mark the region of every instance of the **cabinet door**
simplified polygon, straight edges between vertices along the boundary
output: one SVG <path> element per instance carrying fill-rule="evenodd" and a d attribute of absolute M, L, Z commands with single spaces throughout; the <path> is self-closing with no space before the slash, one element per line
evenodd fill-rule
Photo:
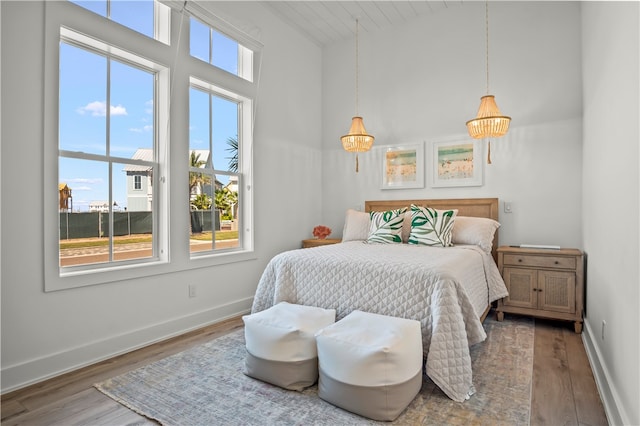
<path fill-rule="evenodd" d="M 503 273 L 503 277 L 509 294 L 503 301 L 504 305 L 529 308 L 537 308 L 536 279 L 536 271 L 531 269 L 511 268 L 504 268 Z"/>
<path fill-rule="evenodd" d="M 567 313 L 572 314 L 576 312 L 575 307 L 575 292 L 576 282 L 575 273 L 571 272 L 555 271 L 541 271 L 538 271 L 538 308 L 543 310 Z"/>

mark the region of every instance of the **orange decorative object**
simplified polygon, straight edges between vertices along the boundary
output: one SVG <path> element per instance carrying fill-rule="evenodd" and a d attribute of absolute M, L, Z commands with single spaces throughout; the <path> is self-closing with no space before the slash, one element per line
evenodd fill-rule
<path fill-rule="evenodd" d="M 316 226 L 313 230 L 313 236 L 319 239 L 324 239 L 331 234 L 332 230 L 328 227 L 322 225 L 318 225 L 320 226 Z"/>

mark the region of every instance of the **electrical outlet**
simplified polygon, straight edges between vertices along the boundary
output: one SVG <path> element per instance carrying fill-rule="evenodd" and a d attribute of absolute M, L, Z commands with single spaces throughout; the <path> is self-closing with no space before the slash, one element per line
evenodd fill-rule
<path fill-rule="evenodd" d="M 605 335 L 606 321 L 604 320 L 602 320 L 601 335 L 601 339 L 603 340 L 605 339 Z"/>
<path fill-rule="evenodd" d="M 192 284 L 191 283 L 188 287 L 189 291 L 189 297 L 191 298 L 195 298 L 196 296 L 196 285 Z"/>

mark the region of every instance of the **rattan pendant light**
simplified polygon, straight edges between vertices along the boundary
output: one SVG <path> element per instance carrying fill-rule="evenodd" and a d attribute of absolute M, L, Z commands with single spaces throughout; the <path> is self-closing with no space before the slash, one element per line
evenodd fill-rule
<path fill-rule="evenodd" d="M 507 133 L 511 119 L 510 117 L 502 115 L 495 101 L 494 96 L 489 94 L 489 23 L 488 0 L 485 4 L 486 44 L 486 81 L 487 95 L 481 97 L 481 103 L 476 118 L 465 122 L 470 136 L 475 139 L 483 139 L 493 137 L 499 137 L 503 136 Z M 487 163 L 491 165 L 491 148 L 489 139 L 488 144 L 488 150 Z"/>
<path fill-rule="evenodd" d="M 352 119 L 351 126 L 347 135 L 341 136 L 342 147 L 348 152 L 352 152 L 356 153 L 356 172 L 359 172 L 358 153 L 369 151 L 374 143 L 374 136 L 367 133 L 362 118 L 358 113 L 358 99 L 359 49 L 359 23 L 357 18 L 356 20 L 355 54 L 356 60 L 355 91 L 355 115 Z"/>

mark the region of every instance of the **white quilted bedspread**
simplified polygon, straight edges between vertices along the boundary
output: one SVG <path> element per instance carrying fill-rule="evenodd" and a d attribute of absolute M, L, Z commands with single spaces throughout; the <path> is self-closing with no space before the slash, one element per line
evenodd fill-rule
<path fill-rule="evenodd" d="M 491 302 L 507 295 L 506 287 L 491 256 L 474 246 L 439 248 L 401 244 L 394 245 L 372 244 L 355 241 L 333 245 L 288 251 L 275 256 L 268 264 L 259 282 L 251 312 L 259 312 L 281 301 L 336 309 L 336 321 L 341 319 L 356 309 L 380 314 L 414 319 L 421 322 L 427 374 L 442 391 L 455 401 L 462 402 L 474 393 L 469 347 L 487 338 L 479 318 L 482 308 L 474 307 L 470 295 L 484 294 L 484 308 Z"/>

